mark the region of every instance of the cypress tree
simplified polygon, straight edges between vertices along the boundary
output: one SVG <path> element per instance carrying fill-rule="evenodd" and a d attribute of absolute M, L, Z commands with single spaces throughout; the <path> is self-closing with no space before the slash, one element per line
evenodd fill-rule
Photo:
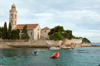
<path fill-rule="evenodd" d="M 20 33 L 19 29 L 15 30 L 12 30 L 11 33 L 11 39 L 14 40 L 19 39 L 19 31 Z"/>
<path fill-rule="evenodd" d="M 5 22 L 2 34 L 2 39 L 5 39 L 3 40 L 7 39 L 7 23 Z"/>
<path fill-rule="evenodd" d="M 0 39 L 2 36 L 2 28 L 0 26 Z"/>
<path fill-rule="evenodd" d="M 11 39 L 11 23 L 9 23 L 8 33 L 7 38 L 10 39 Z"/>
<path fill-rule="evenodd" d="M 19 36 L 20 30 L 18 28 L 16 31 L 16 39 L 17 39 L 21 38 Z"/>
<path fill-rule="evenodd" d="M 27 25 L 25 25 L 22 30 L 22 34 L 21 38 L 23 39 L 27 39 L 28 41 L 29 37 L 27 33 Z"/>

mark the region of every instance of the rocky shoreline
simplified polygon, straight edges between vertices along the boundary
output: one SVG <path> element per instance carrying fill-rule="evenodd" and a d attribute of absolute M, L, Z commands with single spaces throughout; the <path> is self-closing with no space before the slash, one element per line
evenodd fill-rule
<path fill-rule="evenodd" d="M 90 45 L 88 46 L 81 46 L 84 47 L 100 47 L 100 45 Z"/>

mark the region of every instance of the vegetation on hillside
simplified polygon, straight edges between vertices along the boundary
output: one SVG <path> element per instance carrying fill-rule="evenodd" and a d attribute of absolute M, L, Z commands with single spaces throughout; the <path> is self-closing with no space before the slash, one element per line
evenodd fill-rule
<path fill-rule="evenodd" d="M 77 37 L 73 36 L 72 34 L 72 30 L 65 30 L 64 31 L 63 26 L 54 26 L 56 27 L 52 28 L 48 34 L 50 39 L 53 40 L 61 40 L 65 38 L 70 39 L 75 38 L 73 39 L 78 39 L 82 38 L 82 42 L 86 42 L 90 43 L 90 42 L 87 38 Z"/>
<path fill-rule="evenodd" d="M 57 40 L 62 40 L 62 34 L 61 36 L 60 32 L 55 32 L 57 33 L 53 33 L 50 37 L 50 39 Z"/>
<path fill-rule="evenodd" d="M 52 28 L 48 34 L 50 39 L 55 40 L 63 40 L 61 39 L 66 38 L 70 39 L 74 36 L 72 36 L 72 31 L 70 30 L 65 30 L 64 31 L 63 26 L 57 26 L 53 28 Z"/>

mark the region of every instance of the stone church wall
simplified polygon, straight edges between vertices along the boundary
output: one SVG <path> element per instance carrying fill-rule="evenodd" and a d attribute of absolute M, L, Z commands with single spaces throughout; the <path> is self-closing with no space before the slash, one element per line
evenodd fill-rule
<path fill-rule="evenodd" d="M 34 40 L 34 30 L 32 29 L 29 30 L 29 28 L 27 32 L 30 38 L 30 40 Z"/>
<path fill-rule="evenodd" d="M 49 34 L 50 30 L 41 30 L 41 39 L 49 39 L 48 32 Z"/>
<path fill-rule="evenodd" d="M 41 33 L 41 29 L 39 25 L 34 29 L 34 40 L 36 40 L 40 39 Z"/>

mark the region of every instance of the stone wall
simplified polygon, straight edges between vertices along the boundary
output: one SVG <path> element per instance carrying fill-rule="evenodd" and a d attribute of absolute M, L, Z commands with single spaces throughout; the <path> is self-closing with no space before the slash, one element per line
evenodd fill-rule
<path fill-rule="evenodd" d="M 63 44 L 69 44 L 73 43 L 76 44 L 74 43 L 78 44 L 82 43 L 82 39 L 74 39 L 68 40 L 70 39 L 64 39 L 63 42 Z"/>
<path fill-rule="evenodd" d="M 0 45 L 4 45 L 13 46 L 27 46 L 25 47 L 30 46 L 30 47 L 33 46 L 58 46 L 62 44 L 62 43 L 65 44 L 69 44 L 74 43 L 78 44 L 82 42 L 82 39 L 72 39 L 70 40 L 66 39 L 62 41 L 61 40 L 57 41 L 51 40 L 36 40 L 25 42 L 23 41 L 25 40 L 21 40 L 9 41 L 6 40 L 6 41 L 3 40 L 2 42 L 0 39 Z"/>
<path fill-rule="evenodd" d="M 50 30 L 41 30 L 41 39 L 49 39 L 48 32 L 49 34 Z"/>
<path fill-rule="evenodd" d="M 62 41 L 61 40 L 57 41 L 51 40 L 46 40 L 46 42 L 48 45 L 59 46 L 61 45 Z"/>
<path fill-rule="evenodd" d="M 6 40 L 0 39 L 0 43 L 3 42 L 25 42 L 25 40 L 10 40 L 4 39 Z"/>

